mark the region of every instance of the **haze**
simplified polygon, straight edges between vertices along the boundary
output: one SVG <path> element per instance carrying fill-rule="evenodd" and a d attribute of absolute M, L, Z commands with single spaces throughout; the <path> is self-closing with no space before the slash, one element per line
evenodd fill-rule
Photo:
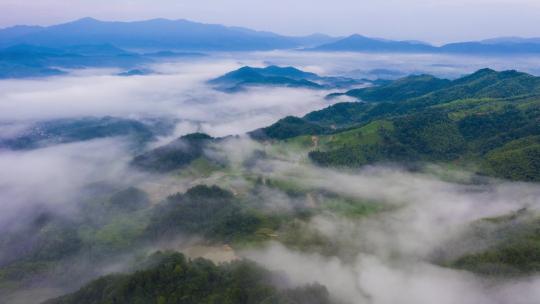
<path fill-rule="evenodd" d="M 540 0 L 418 0 L 288 0 L 153 0 L 0 0 L 0 37 L 0 304 L 202 303 L 275 304 L 540 304 L 540 53 Z M 48 25 L 44 28 L 12 25 Z"/>
<path fill-rule="evenodd" d="M 156 18 L 187 19 L 203 22 L 239 26 L 291 35 L 304 35 L 318 32 L 341 36 L 359 33 L 366 35 L 391 39 L 422 40 L 434 43 L 481 39 L 504 36 L 518 36 L 529 37 L 540 36 L 540 30 L 537 25 L 540 15 L 540 2 L 532 0 L 478 0 L 474 1 L 458 0 L 388 0 L 384 1 L 352 0 L 323 1 L 297 0 L 293 2 L 285 0 L 266 1 L 240 0 L 221 1 L 213 0 L 187 1 L 161 0 L 156 1 L 144 0 L 124 0 L 104 1 L 73 0 L 68 3 L 58 0 L 29 1 L 1 0 L 0 5 L 0 28 L 20 24 L 52 25 L 88 16 L 105 20 L 122 20 L 127 21 Z"/>

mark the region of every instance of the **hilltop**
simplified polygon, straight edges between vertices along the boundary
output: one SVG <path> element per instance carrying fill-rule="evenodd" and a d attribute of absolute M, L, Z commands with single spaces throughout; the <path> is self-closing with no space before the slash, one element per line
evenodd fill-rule
<path fill-rule="evenodd" d="M 311 150 L 309 155 L 312 161 L 323 166 L 342 166 L 353 167 L 382 162 L 394 162 L 408 165 L 421 161 L 439 162 L 474 168 L 477 172 L 507 179 L 530 181 L 540 181 L 540 100 L 540 78 L 516 71 L 497 71 L 484 69 L 452 81 L 425 75 L 405 77 L 384 85 L 349 91 L 343 94 L 357 98 L 361 102 L 339 103 L 322 110 L 310 113 L 302 118 L 287 118 L 251 134 L 258 139 L 276 139 L 302 143 Z M 311 136 L 319 136 L 317 147 L 312 145 Z"/>

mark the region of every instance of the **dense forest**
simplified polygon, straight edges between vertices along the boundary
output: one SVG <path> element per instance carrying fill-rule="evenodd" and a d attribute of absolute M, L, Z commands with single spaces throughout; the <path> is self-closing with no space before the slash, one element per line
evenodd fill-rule
<path fill-rule="evenodd" d="M 327 304 L 331 303 L 327 290 L 322 286 L 315 284 L 294 289 L 277 289 L 272 280 L 279 280 L 278 276 L 273 278 L 270 272 L 249 261 L 237 261 L 217 266 L 210 261 L 202 259 L 189 260 L 181 253 L 157 252 L 145 262 L 150 267 L 128 275 L 111 275 L 98 279 L 75 293 L 45 302 L 44 304 L 77 304 L 152 303 L 161 304 L 184 303 L 188 304 L 197 303 L 240 303 Z"/>
<path fill-rule="evenodd" d="M 315 163 L 326 166 L 360 166 L 381 162 L 409 163 L 416 162 L 439 162 L 456 164 L 465 168 L 476 167 L 477 173 L 513 180 L 536 181 L 540 179 L 539 155 L 540 115 L 540 78 L 513 71 L 498 72 L 486 69 L 453 81 L 438 79 L 427 75 L 406 77 L 385 85 L 349 91 L 344 95 L 359 98 L 359 102 L 339 103 L 322 110 L 310 113 L 302 118 L 290 117 L 252 133 L 257 139 L 276 139 L 303 142 L 303 136 L 320 136 L 319 145 L 311 148 L 310 157 Z"/>

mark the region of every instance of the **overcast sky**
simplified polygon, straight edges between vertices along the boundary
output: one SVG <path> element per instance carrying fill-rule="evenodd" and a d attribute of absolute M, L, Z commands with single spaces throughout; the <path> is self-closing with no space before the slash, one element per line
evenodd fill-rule
<path fill-rule="evenodd" d="M 135 20 L 155 18 L 186 19 L 202 22 L 241 26 L 291 35 L 300 35 L 318 32 L 334 35 L 347 35 L 355 33 L 392 39 L 418 39 L 437 43 L 450 41 L 480 39 L 501 36 L 540 36 L 540 0 L 0 0 L 0 28 L 18 24 L 32 24 L 47 25 L 64 22 L 88 16 L 104 20 Z"/>

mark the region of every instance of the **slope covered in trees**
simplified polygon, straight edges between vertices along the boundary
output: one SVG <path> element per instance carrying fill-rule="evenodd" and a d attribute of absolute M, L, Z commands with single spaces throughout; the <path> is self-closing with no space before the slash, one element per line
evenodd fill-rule
<path fill-rule="evenodd" d="M 151 119 L 139 121 L 139 120 L 114 117 L 83 117 L 85 118 L 63 119 L 56 119 L 37 122 L 33 123 L 21 132 L 11 135 L 7 134 L 0 137 L 0 149 L 23 150 L 33 149 L 60 144 L 91 140 L 95 139 L 113 137 L 125 137 L 132 143 L 134 147 L 141 147 L 160 136 L 168 135 L 174 127 L 174 121 L 163 119 Z"/>
<path fill-rule="evenodd" d="M 386 85 L 351 91 L 344 94 L 360 98 L 363 102 L 339 103 L 322 110 L 310 113 L 302 118 L 287 118 L 295 124 L 280 121 L 273 125 L 256 131 L 258 138 L 272 138 L 303 142 L 302 136 L 319 136 L 317 146 L 311 148 L 310 157 L 315 163 L 326 166 L 341 166 L 354 167 L 381 162 L 396 162 L 404 165 L 424 161 L 452 163 L 471 168 L 480 173 L 513 180 L 536 181 L 540 180 L 538 141 L 540 133 L 540 78 L 514 71 L 497 72 L 485 68 L 473 74 L 452 81 L 439 79 L 429 76 L 416 76 L 400 79 Z"/>
<path fill-rule="evenodd" d="M 467 270 L 485 275 L 503 277 L 537 273 L 540 269 L 540 236 L 539 232 L 540 219 L 537 213 L 525 208 L 496 217 L 486 218 L 472 223 L 467 231 L 457 242 L 471 242 L 485 245 L 470 252 L 445 258 L 442 264 L 446 266 Z"/>
<path fill-rule="evenodd" d="M 531 95 L 538 95 L 540 92 L 540 78 L 528 74 L 515 71 L 505 71 L 499 72 L 489 69 L 483 69 L 474 73 L 452 81 L 444 79 L 440 79 L 429 75 L 414 75 L 396 80 L 385 85 L 347 91 L 344 95 L 354 97 L 364 101 L 379 102 L 390 102 L 407 101 L 411 105 L 416 104 L 420 105 L 425 104 L 443 103 L 458 99 L 487 98 L 506 98 Z M 341 94 L 336 94 L 329 97 L 335 96 Z"/>
<path fill-rule="evenodd" d="M 195 133 L 191 134 L 185 135 L 168 144 L 146 152 L 135 157 L 132 162 L 132 165 L 145 170 L 159 172 L 169 172 L 186 166 L 195 160 L 204 156 L 204 148 L 208 146 L 214 139 L 208 135 L 203 133 Z"/>
<path fill-rule="evenodd" d="M 126 275 L 111 275 L 100 278 L 90 283 L 75 293 L 44 302 L 44 304 L 60 304 L 151 303 L 161 304 L 198 303 L 228 303 L 232 304 L 273 303 L 322 304 L 331 303 L 327 290 L 322 286 L 315 284 L 294 289 L 279 289 L 275 287 L 271 273 L 249 261 L 237 261 L 217 266 L 210 261 L 202 259 L 189 260 L 183 255 L 179 253 L 155 253 L 147 263 L 154 265 L 147 269 Z"/>

